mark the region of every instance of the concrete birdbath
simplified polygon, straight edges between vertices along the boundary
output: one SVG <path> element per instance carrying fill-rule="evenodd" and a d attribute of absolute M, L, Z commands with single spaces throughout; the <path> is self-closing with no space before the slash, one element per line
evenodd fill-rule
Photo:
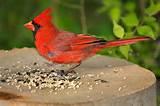
<path fill-rule="evenodd" d="M 148 70 L 143 68 L 139 66 L 120 59 L 103 56 L 97 55 L 83 62 L 79 68 L 75 69 L 76 73 L 70 73 L 65 75 L 57 74 L 56 70 L 62 70 L 62 65 L 57 65 L 49 66 L 46 64 L 46 60 L 39 56 L 35 49 L 31 48 L 24 48 L 22 49 L 14 49 L 10 51 L 0 51 L 0 106 L 156 106 L 156 86 L 155 88 L 156 79 L 153 73 Z"/>

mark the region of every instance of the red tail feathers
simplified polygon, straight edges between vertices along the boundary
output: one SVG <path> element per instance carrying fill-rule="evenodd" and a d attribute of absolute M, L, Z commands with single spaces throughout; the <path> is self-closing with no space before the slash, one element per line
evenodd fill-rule
<path fill-rule="evenodd" d="M 106 47 L 110 47 L 121 46 L 122 45 L 133 44 L 140 41 L 148 40 L 151 38 L 147 37 L 137 37 L 135 38 L 125 39 L 113 41 L 108 41 L 105 46 Z"/>

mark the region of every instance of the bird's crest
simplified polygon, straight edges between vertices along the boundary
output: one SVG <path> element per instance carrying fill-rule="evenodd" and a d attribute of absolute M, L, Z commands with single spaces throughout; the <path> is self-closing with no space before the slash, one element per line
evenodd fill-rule
<path fill-rule="evenodd" d="M 39 24 L 42 25 L 47 25 L 51 24 L 52 16 L 51 15 L 52 9 L 50 8 L 45 9 L 44 11 L 34 18 L 34 21 Z"/>

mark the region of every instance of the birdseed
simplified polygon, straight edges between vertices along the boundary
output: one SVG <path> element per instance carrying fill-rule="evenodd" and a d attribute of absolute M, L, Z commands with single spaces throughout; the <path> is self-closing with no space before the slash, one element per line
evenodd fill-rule
<path fill-rule="evenodd" d="M 31 93 L 35 93 L 38 90 L 47 89 L 47 88 L 51 90 L 51 92 L 55 90 L 56 91 L 66 89 L 75 89 L 79 88 L 82 83 L 80 81 L 80 77 L 77 73 L 73 72 L 64 72 L 64 70 L 48 70 L 44 68 L 40 69 L 38 68 L 34 68 L 27 66 L 22 66 L 24 67 L 20 69 L 24 70 L 19 72 L 7 74 L 1 75 L 0 79 L 0 83 L 6 83 L 7 85 L 11 85 L 15 86 L 18 90 L 23 91 L 23 87 L 28 88 L 28 91 L 29 89 Z M 11 69 L 7 68 L 3 70 L 9 70 Z M 37 65 L 37 63 L 33 63 L 33 65 Z"/>

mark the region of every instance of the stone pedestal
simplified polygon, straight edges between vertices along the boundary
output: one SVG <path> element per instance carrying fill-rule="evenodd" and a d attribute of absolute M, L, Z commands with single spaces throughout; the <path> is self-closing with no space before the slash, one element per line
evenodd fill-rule
<path fill-rule="evenodd" d="M 155 89 L 156 78 L 152 72 L 139 66 L 120 59 L 97 55 L 87 60 L 82 63 L 82 65 L 75 70 L 80 76 L 81 85 L 75 89 L 64 89 L 62 90 L 49 92 L 49 89 L 37 90 L 34 93 L 29 90 L 24 90 L 20 91 L 14 86 L 0 83 L 0 106 L 156 106 L 156 87 Z M 0 74 L 12 74 L 17 71 L 21 71 L 21 69 L 17 70 L 13 69 L 17 66 L 21 66 L 25 65 L 29 66 L 35 62 L 37 62 L 40 68 L 46 68 L 42 65 L 48 61 L 39 56 L 35 49 L 24 48 L 22 49 L 16 49 L 9 51 L 0 51 Z M 11 70 L 8 73 L 7 70 Z"/>

